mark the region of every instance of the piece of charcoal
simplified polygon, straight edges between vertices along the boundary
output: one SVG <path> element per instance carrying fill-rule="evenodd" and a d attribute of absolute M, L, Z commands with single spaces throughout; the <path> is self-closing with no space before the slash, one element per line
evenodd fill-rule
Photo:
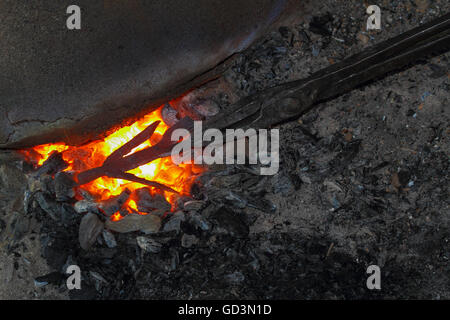
<path fill-rule="evenodd" d="M 183 207 L 185 211 L 200 211 L 206 204 L 204 201 L 196 200 L 192 201 L 189 201 L 184 203 L 184 207 Z"/>
<path fill-rule="evenodd" d="M 90 248 L 95 242 L 97 238 L 103 230 L 104 226 L 103 222 L 93 213 L 87 213 L 81 220 L 79 228 L 79 242 L 81 247 L 85 250 L 89 250 Z"/>
<path fill-rule="evenodd" d="M 154 253 L 158 253 L 161 251 L 162 245 L 162 244 L 152 239 L 146 237 L 140 236 L 139 235 L 136 239 L 136 241 L 139 247 L 143 250 L 147 252 Z"/>
<path fill-rule="evenodd" d="M 66 226 L 68 226 L 74 223 L 79 216 L 73 207 L 73 206 L 67 203 L 63 203 L 60 205 L 61 215 L 61 222 Z"/>
<path fill-rule="evenodd" d="M 190 189 L 190 193 L 192 196 L 194 200 L 204 200 L 205 198 L 205 196 L 200 185 L 198 183 L 194 183 L 191 187 Z"/>
<path fill-rule="evenodd" d="M 77 213 L 96 212 L 98 212 L 98 206 L 99 206 L 96 202 L 89 200 L 80 200 L 75 203 L 74 208 Z"/>
<path fill-rule="evenodd" d="M 36 287 L 40 288 L 45 286 L 49 284 L 58 285 L 63 281 L 64 277 L 64 275 L 59 272 L 52 272 L 46 275 L 37 277 L 34 279 L 34 283 Z"/>
<path fill-rule="evenodd" d="M 48 214 L 54 221 L 59 220 L 60 216 L 61 216 L 60 207 L 58 203 L 49 194 L 42 192 L 38 192 L 36 195 L 36 199 L 38 203 L 42 210 Z"/>
<path fill-rule="evenodd" d="M 233 273 L 225 275 L 225 281 L 232 285 L 236 285 L 244 281 L 245 280 L 245 276 L 242 274 L 243 273 L 238 271 Z"/>
<path fill-rule="evenodd" d="M 182 222 L 185 221 L 185 216 L 183 212 L 182 211 L 178 211 L 174 213 L 165 224 L 163 228 L 164 233 L 165 232 L 176 231 L 177 233 L 180 231 Z"/>
<path fill-rule="evenodd" d="M 277 208 L 275 204 L 273 204 L 270 200 L 263 198 L 261 198 L 255 201 L 248 201 L 248 206 L 262 211 L 268 213 L 273 213 L 275 212 Z"/>
<path fill-rule="evenodd" d="M 42 165 L 43 166 L 39 167 L 35 173 L 35 176 L 38 177 L 44 174 L 53 175 L 67 168 L 69 164 L 63 160 L 62 155 L 62 153 L 54 151 L 50 156 Z"/>
<path fill-rule="evenodd" d="M 181 195 L 183 196 L 179 196 L 176 200 L 176 208 L 181 210 L 184 209 L 184 203 L 194 200 L 190 197 L 186 196 Z"/>
<path fill-rule="evenodd" d="M 104 215 L 110 216 L 119 211 L 129 198 L 131 193 L 128 189 L 125 189 L 120 195 L 112 197 L 99 203 L 99 208 L 106 214 Z"/>
<path fill-rule="evenodd" d="M 212 100 L 208 99 L 203 99 L 205 100 L 198 101 L 196 105 L 193 106 L 195 112 L 202 116 L 203 119 L 207 119 L 216 115 L 220 112 L 220 109 L 217 103 Z"/>
<path fill-rule="evenodd" d="M 155 233 L 159 231 L 161 224 L 161 219 L 159 216 L 152 214 L 143 215 L 137 214 L 129 214 L 118 221 L 107 220 L 105 226 L 110 230 L 121 233 L 126 233 L 130 232 L 139 231 L 146 233 Z"/>
<path fill-rule="evenodd" d="M 101 275 L 97 272 L 93 271 L 89 271 L 90 276 L 96 281 L 101 282 L 107 284 L 108 284 L 108 281 Z"/>
<path fill-rule="evenodd" d="M 54 180 L 54 184 L 56 199 L 58 201 L 66 201 L 74 197 L 75 196 L 75 192 L 74 188 L 76 183 L 73 179 L 73 175 L 67 172 L 58 172 L 55 176 Z"/>
<path fill-rule="evenodd" d="M 138 190 L 137 190 L 136 194 L 138 198 L 137 202 L 137 206 L 139 211 L 149 213 L 155 210 L 170 211 L 171 207 L 170 202 L 169 204 L 162 194 L 156 194 L 152 196 L 147 188 L 143 188 Z"/>
<path fill-rule="evenodd" d="M 234 211 L 227 207 L 223 206 L 211 214 L 211 218 L 217 221 L 217 226 L 226 230 L 231 234 L 239 238 L 247 236 L 249 232 L 249 228 L 245 221 L 245 219 L 242 215 Z"/>
<path fill-rule="evenodd" d="M 0 221 L 0 236 L 2 233 L 6 228 L 6 224 L 1 218 Z"/>
<path fill-rule="evenodd" d="M 214 101 L 210 99 L 198 99 L 195 94 L 195 92 L 190 92 L 183 97 L 175 107 L 178 112 L 179 116 L 182 118 L 187 116 L 194 120 L 204 120 L 209 118 L 217 114 L 220 110 L 218 104 Z"/>
<path fill-rule="evenodd" d="M 314 33 L 320 35 L 325 36 L 329 36 L 333 33 L 332 32 L 329 25 L 332 20 L 332 16 L 329 13 L 320 17 L 314 16 L 312 20 L 309 24 L 309 30 Z"/>
<path fill-rule="evenodd" d="M 227 203 L 235 208 L 240 209 L 247 207 L 248 203 L 248 201 L 244 198 L 237 194 L 231 191 L 226 191 L 225 194 L 224 198 Z"/>
<path fill-rule="evenodd" d="M 179 113 L 174 109 L 172 107 L 169 103 L 166 103 L 161 111 L 161 113 L 163 120 L 168 126 L 172 126 L 176 124 L 179 120 L 177 117 L 177 113 Z"/>
<path fill-rule="evenodd" d="M 210 230 L 210 226 L 209 222 L 196 212 L 192 212 L 189 216 L 189 222 L 195 227 L 193 228 L 199 229 L 203 231 L 207 231 Z"/>
<path fill-rule="evenodd" d="M 92 201 L 96 200 L 96 197 L 93 195 L 88 191 L 80 188 L 79 190 L 78 188 L 78 191 L 84 200 L 88 200 Z"/>
<path fill-rule="evenodd" d="M 115 236 L 109 230 L 105 229 L 102 231 L 102 235 L 104 240 L 106 244 L 109 248 L 113 248 L 117 246 L 117 241 L 116 243 Z"/>
<path fill-rule="evenodd" d="M 31 175 L 28 181 L 28 189 L 32 192 L 42 191 L 47 193 L 54 194 L 55 192 L 54 180 L 51 175 L 44 174 L 40 176 L 39 177 Z"/>
<path fill-rule="evenodd" d="M 183 235 L 181 239 L 181 246 L 185 248 L 190 248 L 198 243 L 199 239 L 194 235 L 184 234 Z"/>

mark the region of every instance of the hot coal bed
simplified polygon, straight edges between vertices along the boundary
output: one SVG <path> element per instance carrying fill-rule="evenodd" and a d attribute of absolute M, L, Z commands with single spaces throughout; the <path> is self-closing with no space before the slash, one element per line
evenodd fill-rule
<path fill-rule="evenodd" d="M 11 153 L 2 155 L 0 169 L 2 188 L 0 226 L 2 248 L 11 263 L 10 270 L 3 264 L 6 285 L 11 287 L 31 273 L 23 271 L 33 267 L 31 240 L 39 241 L 39 253 L 48 265 L 47 271 L 34 276 L 27 297 L 46 297 L 96 299 L 189 299 L 193 298 L 268 299 L 449 298 L 450 294 L 448 279 L 449 227 L 448 202 L 449 173 L 448 166 L 449 135 L 448 130 L 449 54 L 447 53 L 323 104 L 295 121 L 280 126 L 280 170 L 275 176 L 261 176 L 256 165 L 218 165 L 189 171 L 188 180 L 174 197 L 143 184 L 132 190 L 125 187 L 116 194 L 103 198 L 91 189 L 74 188 L 74 180 L 63 150 L 48 152 L 46 161 L 36 163 Z M 386 17 L 384 33 L 362 33 L 361 21 L 365 22 L 363 4 L 333 6 L 334 1 L 324 1 L 309 23 L 281 28 L 244 53 L 221 79 L 191 93 L 187 99 L 200 99 L 194 105 L 216 106 L 222 112 L 239 99 L 264 88 L 293 79 L 303 78 L 327 64 L 408 29 L 423 20 L 430 20 L 450 10 L 444 1 L 412 1 L 410 7 L 402 1 L 387 1 L 385 7 L 396 13 Z M 367 266 L 376 264 L 383 269 L 382 291 L 371 291 L 366 288 Z M 78 265 L 82 273 L 82 290 L 66 290 L 66 270 L 69 265 Z M 117 225 L 129 215 L 137 216 L 140 221 Z M 123 218 L 113 222 L 118 211 Z M 146 214 L 136 215 L 133 210 Z"/>

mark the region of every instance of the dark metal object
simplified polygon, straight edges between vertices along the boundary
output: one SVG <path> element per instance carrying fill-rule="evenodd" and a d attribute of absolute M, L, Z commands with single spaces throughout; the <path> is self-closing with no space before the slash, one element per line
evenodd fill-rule
<path fill-rule="evenodd" d="M 220 114 L 205 122 L 204 129 L 211 128 L 225 129 L 230 128 L 265 128 L 296 117 L 307 111 L 317 102 L 332 98 L 357 87 L 367 82 L 388 74 L 436 51 L 448 50 L 450 46 L 450 13 L 441 18 L 386 41 L 336 64 L 317 72 L 307 79 L 295 81 L 271 88 L 255 95 L 243 99 L 230 111 L 225 114 Z M 130 151 L 151 137 L 159 122 L 155 122 L 134 138 L 109 156 L 101 167 L 88 170 L 77 175 L 80 186 L 101 176 L 119 178 L 157 187 L 163 190 L 176 192 L 166 186 L 142 179 L 126 172 L 161 157 L 168 156 L 176 142 L 171 141 L 171 134 L 175 129 L 182 128 L 192 131 L 193 125 L 192 119 L 185 117 L 167 131 L 159 143 L 154 146 L 126 156 Z"/>
<path fill-rule="evenodd" d="M 450 50 L 450 13 L 437 19 L 379 44 L 316 73 L 306 79 L 291 82 L 265 90 L 252 96 L 247 97 L 238 102 L 232 109 L 225 114 L 220 114 L 207 121 L 203 128 L 217 128 L 221 129 L 230 128 L 265 128 L 297 117 L 309 110 L 316 103 L 338 96 L 372 80 L 385 76 L 393 71 L 404 67 L 436 51 L 441 52 Z"/>
<path fill-rule="evenodd" d="M 78 185 L 83 185 L 100 177 L 105 176 L 113 178 L 124 179 L 157 188 L 161 190 L 176 193 L 172 188 L 156 182 L 137 177 L 127 172 L 128 171 L 148 163 L 156 159 L 169 156 L 173 146 L 177 144 L 177 141 L 173 142 L 171 139 L 172 132 L 177 129 L 182 128 L 190 130 L 193 124 L 192 120 L 188 118 L 184 118 L 166 131 L 159 142 L 155 145 L 136 152 L 128 156 L 127 154 L 147 140 L 151 138 L 159 123 L 159 121 L 154 122 L 143 131 L 121 147 L 112 153 L 104 162 L 102 166 L 84 171 L 78 174 L 77 179 Z"/>

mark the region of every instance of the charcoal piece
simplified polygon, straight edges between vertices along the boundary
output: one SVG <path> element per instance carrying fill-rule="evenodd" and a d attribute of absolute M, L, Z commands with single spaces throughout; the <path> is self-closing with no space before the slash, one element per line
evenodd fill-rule
<path fill-rule="evenodd" d="M 41 191 L 53 194 L 55 193 L 54 183 L 54 179 L 50 175 L 44 174 L 38 177 L 36 176 L 31 176 L 28 181 L 28 187 L 29 191 L 34 192 Z"/>
<path fill-rule="evenodd" d="M 177 269 L 177 268 L 180 263 L 180 259 L 178 251 L 172 250 L 170 254 L 171 254 L 170 262 L 169 271 L 173 271 Z"/>
<path fill-rule="evenodd" d="M 66 272 L 61 268 L 66 262 L 69 255 L 73 255 L 73 251 L 76 246 L 76 237 L 74 240 L 72 237 L 72 232 L 67 232 L 64 228 L 59 230 L 64 230 L 65 234 L 46 234 L 42 235 L 41 239 L 41 251 L 42 255 L 45 259 L 50 268 L 54 270 L 61 270 L 62 272 Z"/>
<path fill-rule="evenodd" d="M 152 239 L 146 237 L 140 236 L 139 235 L 136 239 L 136 241 L 139 247 L 146 252 L 154 253 L 158 253 L 161 251 L 162 245 L 162 244 Z"/>
<path fill-rule="evenodd" d="M 220 109 L 216 102 L 210 99 L 199 99 L 196 95 L 194 91 L 184 96 L 175 107 L 177 110 L 181 118 L 187 116 L 194 120 L 204 120 L 212 117 L 220 112 Z"/>
<path fill-rule="evenodd" d="M 13 228 L 13 239 L 18 242 L 19 241 L 29 232 L 30 228 L 30 219 L 19 214 L 16 219 L 13 223 L 14 227 Z"/>
<path fill-rule="evenodd" d="M 190 197 L 186 196 L 181 196 L 176 199 L 176 208 L 182 210 L 184 207 L 184 203 L 194 200 Z"/>
<path fill-rule="evenodd" d="M 60 206 L 61 218 L 61 222 L 66 226 L 72 225 L 78 218 L 79 216 L 75 210 L 74 210 L 73 206 L 67 203 L 62 203 Z"/>
<path fill-rule="evenodd" d="M 55 199 L 48 194 L 43 192 L 38 192 L 36 195 L 36 199 L 38 203 L 42 210 L 48 214 L 54 221 L 59 220 L 61 216 L 60 208 L 59 204 L 55 201 Z"/>
<path fill-rule="evenodd" d="M 39 183 L 41 188 L 40 190 L 48 193 L 54 195 L 55 193 L 55 188 L 54 179 L 49 175 L 41 175 L 39 179 Z"/>
<path fill-rule="evenodd" d="M 270 200 L 263 198 L 259 198 L 261 199 L 257 199 L 257 201 L 248 201 L 248 206 L 259 210 L 268 213 L 273 213 L 275 212 L 277 208 L 275 204 L 273 204 Z"/>
<path fill-rule="evenodd" d="M 99 208 L 106 214 L 104 215 L 110 216 L 119 211 L 122 207 L 128 200 L 130 196 L 131 192 L 127 189 L 125 189 L 120 195 L 112 197 L 99 203 Z"/>
<path fill-rule="evenodd" d="M 200 211 L 206 204 L 204 201 L 196 200 L 192 201 L 189 201 L 184 203 L 184 207 L 183 207 L 185 211 Z"/>
<path fill-rule="evenodd" d="M 283 197 L 287 197 L 295 191 L 295 186 L 289 175 L 283 173 L 279 173 L 279 174 L 273 176 L 272 181 L 272 185 L 273 193 L 277 194 L 280 193 Z"/>
<path fill-rule="evenodd" d="M 231 191 L 229 191 L 225 193 L 224 197 L 227 203 L 235 208 L 240 209 L 247 207 L 248 203 L 248 201 L 244 198 Z"/>
<path fill-rule="evenodd" d="M 165 224 L 163 228 L 164 233 L 165 232 L 176 231 L 177 233 L 180 231 L 182 222 L 185 221 L 185 216 L 183 212 L 182 211 L 178 211 L 174 213 Z"/>
<path fill-rule="evenodd" d="M 163 195 L 159 194 L 152 196 L 147 188 L 144 188 L 137 190 L 138 202 L 137 200 L 138 211 L 143 212 L 149 213 L 155 210 L 170 211 L 171 207 L 170 203 L 167 202 Z"/>
<path fill-rule="evenodd" d="M 249 232 L 249 228 L 245 221 L 245 217 L 227 207 L 223 206 L 211 214 L 211 219 L 214 219 L 217 223 L 217 227 L 227 230 L 230 234 L 235 236 L 239 238 L 242 238 L 247 236 Z"/>
<path fill-rule="evenodd" d="M 0 236 L 2 233 L 6 228 L 6 224 L 1 218 L 0 221 Z"/>
<path fill-rule="evenodd" d="M 99 274 L 95 272 L 91 271 L 89 273 L 92 280 L 94 282 L 94 286 L 97 292 L 101 292 L 104 285 L 108 284 L 108 282 Z"/>
<path fill-rule="evenodd" d="M 136 213 L 131 210 L 131 209 L 127 207 L 124 207 L 119 210 L 119 214 L 123 217 L 124 217 L 131 213 Z"/>
<path fill-rule="evenodd" d="M 172 106 L 168 103 L 167 102 L 161 111 L 161 115 L 165 124 L 169 125 L 167 126 L 172 126 L 176 124 L 179 120 L 177 117 L 177 113 L 178 113 L 174 108 L 173 110 Z"/>
<path fill-rule="evenodd" d="M 329 36 L 332 34 L 331 27 L 329 26 L 332 21 L 332 17 L 329 13 L 327 14 L 319 17 L 315 16 L 313 18 L 309 25 L 309 30 L 314 33 L 323 36 Z"/>
<path fill-rule="evenodd" d="M 81 200 L 77 202 L 76 202 L 74 206 L 75 211 L 78 213 L 95 212 L 93 213 L 98 212 L 98 206 L 100 205 L 95 202 L 90 200 Z"/>
<path fill-rule="evenodd" d="M 96 200 L 96 197 L 93 195 L 88 191 L 80 188 L 79 190 L 78 188 L 78 191 L 82 197 L 83 199 L 92 201 Z"/>
<path fill-rule="evenodd" d="M 103 222 L 93 213 L 87 213 L 81 220 L 79 228 L 79 242 L 81 247 L 85 250 L 89 250 L 90 248 L 95 242 L 97 238 L 103 230 L 104 226 Z"/>
<path fill-rule="evenodd" d="M 203 231 L 207 231 L 210 230 L 210 226 L 209 222 L 196 212 L 192 212 L 189 217 L 189 221 L 192 226 L 196 229 L 199 229 Z"/>
<path fill-rule="evenodd" d="M 35 286 L 39 288 L 43 287 L 49 284 L 58 285 L 63 281 L 64 277 L 64 275 L 59 272 L 52 272 L 43 276 L 40 276 L 34 279 Z"/>
<path fill-rule="evenodd" d="M 29 190 L 25 190 L 24 195 L 24 211 L 27 215 L 28 214 L 32 211 L 31 206 L 34 202 L 36 192 L 32 192 Z"/>
<path fill-rule="evenodd" d="M 102 231 L 102 235 L 105 242 L 108 248 L 113 248 L 117 246 L 117 241 L 116 243 L 115 237 L 109 230 L 105 229 Z"/>
<path fill-rule="evenodd" d="M 54 184 L 56 199 L 58 201 L 65 201 L 69 200 L 75 196 L 75 192 L 74 188 L 76 183 L 73 179 L 73 177 L 70 173 L 66 172 L 58 172 L 55 176 L 54 180 Z"/>
<path fill-rule="evenodd" d="M 198 101 L 196 105 L 193 106 L 195 112 L 202 116 L 203 119 L 207 119 L 216 115 L 220 112 L 220 108 L 216 102 L 210 99 L 204 99 L 206 100 Z"/>
<path fill-rule="evenodd" d="M 244 179 L 246 174 L 244 173 L 239 173 L 235 174 L 216 177 L 211 180 L 211 184 L 217 187 L 227 188 L 231 188 L 235 189 L 240 187 L 243 179 Z"/>
<path fill-rule="evenodd" d="M 143 215 L 137 214 L 129 214 L 120 220 L 116 221 L 107 220 L 105 226 L 110 230 L 121 233 L 126 233 L 130 232 L 139 231 L 146 233 L 155 233 L 159 231 L 161 224 L 161 219 L 159 216 L 152 214 Z"/>
<path fill-rule="evenodd" d="M 39 177 L 44 174 L 53 175 L 67 168 L 69 164 L 63 160 L 62 155 L 62 153 L 54 151 L 50 156 L 35 173 L 35 177 Z"/>
<path fill-rule="evenodd" d="M 42 288 L 49 284 L 48 282 L 44 281 L 42 281 L 34 280 L 34 284 L 36 288 Z"/>
<path fill-rule="evenodd" d="M 100 283 L 108 284 L 108 281 L 102 276 L 98 273 L 94 271 L 89 271 L 90 276 L 97 282 L 102 282 Z"/>
<path fill-rule="evenodd" d="M 226 282 L 232 285 L 236 285 L 242 283 L 245 279 L 245 277 L 243 273 L 238 271 L 233 273 L 225 275 L 224 279 L 225 279 Z"/>
<path fill-rule="evenodd" d="M 203 200 L 205 199 L 205 195 L 202 191 L 202 187 L 197 183 L 193 183 L 190 189 L 190 193 L 192 196 L 194 200 Z"/>
<path fill-rule="evenodd" d="M 135 192 L 138 199 L 151 199 L 151 193 L 149 188 L 148 187 L 144 187 L 144 188 L 137 189 Z"/>
<path fill-rule="evenodd" d="M 148 214 L 145 216 L 144 222 L 141 226 L 140 231 L 144 233 L 145 234 L 151 234 L 156 233 L 160 230 L 161 226 L 161 221 L 162 211 L 157 210 L 152 213 L 153 214 Z"/>
<path fill-rule="evenodd" d="M 181 239 L 181 246 L 185 248 L 190 248 L 195 245 L 199 242 L 199 240 L 195 235 L 183 234 L 182 238 Z"/>

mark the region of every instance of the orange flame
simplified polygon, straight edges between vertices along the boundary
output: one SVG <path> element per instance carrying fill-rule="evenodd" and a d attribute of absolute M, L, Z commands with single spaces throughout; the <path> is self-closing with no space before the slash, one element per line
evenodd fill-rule
<path fill-rule="evenodd" d="M 161 116 L 161 108 L 143 117 L 132 124 L 118 129 L 104 139 L 95 141 L 79 147 L 59 143 L 40 145 L 22 152 L 26 157 L 37 162 L 38 166 L 42 165 L 54 151 L 62 152 L 63 158 L 70 166 L 65 170 L 79 172 L 101 166 L 106 158 L 112 153 L 134 137 L 155 121 L 161 121 L 151 138 L 131 151 L 130 154 L 156 144 L 168 128 Z M 170 187 L 183 195 L 188 195 L 192 184 L 197 176 L 204 170 L 202 167 L 189 164 L 174 165 L 170 157 L 157 159 L 128 172 L 136 176 L 160 183 Z M 132 191 L 148 186 L 125 180 L 106 177 L 101 177 L 93 181 L 79 187 L 89 192 L 98 200 L 104 200 L 119 194 L 126 189 Z M 148 187 L 152 193 L 162 192 L 169 203 L 174 204 L 176 200 L 176 194 Z M 145 214 L 138 211 L 136 202 L 133 196 L 126 204 L 127 211 Z M 110 218 L 114 221 L 120 220 L 122 217 L 118 211 Z"/>

